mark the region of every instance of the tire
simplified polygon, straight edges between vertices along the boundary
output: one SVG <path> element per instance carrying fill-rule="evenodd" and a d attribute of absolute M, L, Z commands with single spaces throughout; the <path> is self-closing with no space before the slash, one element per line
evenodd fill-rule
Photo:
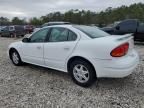
<path fill-rule="evenodd" d="M 12 62 L 15 66 L 21 66 L 23 63 L 19 54 L 16 50 L 14 50 L 10 52 L 10 58 Z"/>
<path fill-rule="evenodd" d="M 12 34 L 10 34 L 10 38 L 13 38 L 15 36 Z"/>
<path fill-rule="evenodd" d="M 96 80 L 97 79 L 95 70 L 94 69 L 92 65 L 91 67 L 91 64 L 84 60 L 78 59 L 80 60 L 77 60 L 73 61 L 70 65 L 69 72 L 71 76 L 73 81 L 78 85 L 84 87 L 88 87 L 92 85 Z"/>

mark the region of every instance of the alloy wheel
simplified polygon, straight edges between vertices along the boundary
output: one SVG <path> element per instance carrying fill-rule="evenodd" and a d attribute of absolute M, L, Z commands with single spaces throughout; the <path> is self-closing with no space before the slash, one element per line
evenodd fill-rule
<path fill-rule="evenodd" d="M 13 52 L 12 57 L 13 62 L 16 64 L 20 63 L 19 62 L 19 57 L 17 53 L 15 52 Z"/>
<path fill-rule="evenodd" d="M 89 72 L 87 68 L 83 65 L 81 64 L 76 65 L 73 69 L 73 74 L 75 78 L 78 82 L 84 83 L 88 81 L 89 79 Z"/>

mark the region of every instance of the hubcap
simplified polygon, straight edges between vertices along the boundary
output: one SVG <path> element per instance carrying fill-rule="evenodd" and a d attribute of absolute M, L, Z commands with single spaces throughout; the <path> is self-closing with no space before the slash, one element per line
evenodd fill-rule
<path fill-rule="evenodd" d="M 19 58 L 17 53 L 15 51 L 12 55 L 13 62 L 16 64 L 20 63 L 19 62 Z"/>
<path fill-rule="evenodd" d="M 83 65 L 80 64 L 76 65 L 73 69 L 73 73 L 76 80 L 82 83 L 84 83 L 88 81 L 89 79 L 89 73 L 88 69 Z"/>

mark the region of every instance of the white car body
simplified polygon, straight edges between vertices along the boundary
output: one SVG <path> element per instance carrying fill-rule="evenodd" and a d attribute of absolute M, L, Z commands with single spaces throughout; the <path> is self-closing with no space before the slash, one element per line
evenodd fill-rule
<path fill-rule="evenodd" d="M 80 57 L 85 59 L 90 62 L 93 66 L 95 70 L 97 77 L 104 77 L 119 78 L 127 76 L 131 74 L 136 67 L 139 61 L 139 57 L 137 53 L 134 48 L 133 41 L 133 37 L 129 35 L 117 36 L 109 36 L 98 38 L 93 39 L 89 37 L 83 32 L 75 28 L 71 25 L 56 25 L 54 26 L 45 27 L 45 28 L 54 27 L 61 27 L 66 28 L 72 31 L 77 35 L 77 39 L 75 41 L 57 42 L 53 42 L 33 43 L 27 43 L 21 42 L 23 41 L 12 43 L 9 47 L 9 51 L 12 47 L 13 48 L 17 50 L 23 62 L 24 62 L 41 66 L 58 70 L 66 72 L 68 72 L 67 66 L 70 59 L 74 57 Z M 110 54 L 113 49 L 122 44 L 126 42 L 128 42 L 130 46 L 128 52 L 125 56 L 121 57 L 112 57 Z M 29 36 L 31 37 L 34 33 Z"/>

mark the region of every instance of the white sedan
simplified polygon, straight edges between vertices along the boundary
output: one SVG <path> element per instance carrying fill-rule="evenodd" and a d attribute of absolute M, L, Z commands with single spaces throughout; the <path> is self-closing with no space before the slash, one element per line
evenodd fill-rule
<path fill-rule="evenodd" d="M 18 66 L 24 63 L 28 63 L 45 67 L 67 72 L 70 74 L 74 82 L 80 86 L 87 87 L 94 83 L 94 81 L 98 78 L 104 77 L 119 78 L 125 77 L 131 74 L 136 67 L 139 61 L 139 57 L 137 53 L 134 48 L 133 38 L 130 34 L 126 35 L 116 36 L 110 35 L 102 31 L 95 27 L 86 26 L 80 25 L 56 25 L 52 26 L 45 27 L 35 32 L 28 37 L 25 37 L 22 41 L 13 43 L 9 47 L 8 54 L 14 65 Z"/>

